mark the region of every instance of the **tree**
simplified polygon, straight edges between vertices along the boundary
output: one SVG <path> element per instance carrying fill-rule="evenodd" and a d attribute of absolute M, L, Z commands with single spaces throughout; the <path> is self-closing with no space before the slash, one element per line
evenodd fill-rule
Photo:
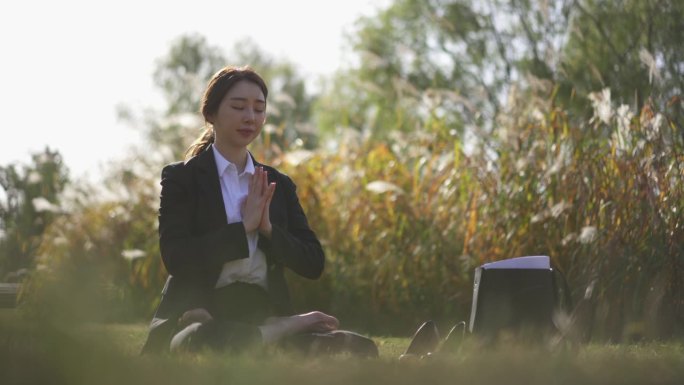
<path fill-rule="evenodd" d="M 585 0 L 573 2 L 573 15 L 567 42 L 562 49 L 563 60 L 556 79 L 567 89 L 572 89 L 581 96 L 608 87 L 614 100 L 631 105 L 637 110 L 641 109 L 650 97 L 661 98 L 665 100 L 684 92 L 684 52 L 681 48 L 681 43 L 684 39 L 684 2 L 673 0 L 643 1 L 637 0 L 608 1 Z"/>
<path fill-rule="evenodd" d="M 16 280 L 23 269 L 31 268 L 35 259 L 37 251 L 41 243 L 41 237 L 49 225 L 63 210 L 59 204 L 61 194 L 68 182 L 68 173 L 60 154 L 47 148 L 42 152 L 35 153 L 31 156 L 32 162 L 27 165 L 11 165 L 0 167 L 0 186 L 2 190 L 0 205 L 0 280 Z"/>
<path fill-rule="evenodd" d="M 436 118 L 445 130 L 464 134 L 466 128 L 485 139 L 496 125 L 496 118 L 505 112 L 511 96 L 523 98 L 539 96 L 545 99 L 553 93 L 556 102 L 571 107 L 574 112 L 590 111 L 587 95 L 609 87 L 618 102 L 633 104 L 634 110 L 640 110 L 648 97 L 670 98 L 683 92 L 684 52 L 679 46 L 684 37 L 684 6 L 680 1 L 662 0 L 651 2 L 636 0 L 609 1 L 583 0 L 533 1 L 473 0 L 397 0 L 376 15 L 360 19 L 351 41 L 359 65 L 337 75 L 321 100 L 317 114 L 324 129 L 331 132 L 337 125 L 348 125 L 381 136 L 392 130 L 429 130 Z"/>
<path fill-rule="evenodd" d="M 376 16 L 359 19 L 357 35 L 352 40 L 353 49 L 359 56 L 359 67 L 341 75 L 344 79 L 336 82 L 330 94 L 354 95 L 352 102 L 357 106 L 348 106 L 348 102 L 342 102 L 342 113 L 352 113 L 365 117 L 370 112 L 375 119 L 366 125 L 369 130 L 385 132 L 395 129 L 406 131 L 428 126 L 430 121 L 439 119 L 445 129 L 463 133 L 464 127 L 491 129 L 493 118 L 499 113 L 510 85 L 523 79 L 527 73 L 548 78 L 553 70 L 552 56 L 559 45 L 558 39 L 567 23 L 567 1 L 537 3 L 528 1 L 513 2 L 494 0 L 479 2 L 464 0 L 445 1 L 441 0 L 398 0 Z M 337 116 L 336 121 L 353 121 L 359 117 Z M 335 105 L 324 112 L 335 115 Z"/>
<path fill-rule="evenodd" d="M 223 49 L 209 44 L 205 37 L 197 34 L 179 36 L 172 44 L 167 55 L 159 59 L 154 74 L 155 84 L 161 92 L 167 104 L 164 111 L 144 110 L 142 120 L 135 116 L 135 112 L 129 107 L 121 106 L 118 117 L 135 126 L 139 126 L 147 143 L 143 152 L 149 157 L 149 148 L 155 149 L 160 158 L 156 163 L 164 163 L 183 158 L 185 150 L 199 134 L 204 123 L 199 111 L 202 94 L 207 83 L 213 74 L 226 65 L 249 65 L 260 73 L 269 86 L 268 124 L 267 131 L 273 142 L 283 146 L 289 146 L 300 138 L 303 145 L 312 146 L 316 143 L 316 135 L 310 124 L 311 106 L 315 97 L 307 93 L 305 80 L 300 76 L 293 64 L 285 61 L 279 62 L 265 54 L 253 41 L 246 39 L 235 44 L 230 54 L 226 54 Z"/>

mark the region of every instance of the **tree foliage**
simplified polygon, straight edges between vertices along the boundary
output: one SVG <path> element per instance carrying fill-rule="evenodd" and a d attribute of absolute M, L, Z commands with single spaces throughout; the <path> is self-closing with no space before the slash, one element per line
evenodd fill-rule
<path fill-rule="evenodd" d="M 567 1 L 537 3 L 528 1 L 513 2 L 494 0 L 475 2 L 466 0 L 440 1 L 397 0 L 378 15 L 361 19 L 358 24 L 358 32 L 352 42 L 359 59 L 358 67 L 342 75 L 344 80 L 337 81 L 332 93 L 353 94 L 357 105 L 340 111 L 324 110 L 340 122 L 352 121 L 352 127 L 383 133 L 395 130 L 412 131 L 437 118 L 444 123 L 439 126 L 462 134 L 466 125 L 472 130 L 487 132 L 505 100 L 506 92 L 513 83 L 521 80 L 528 74 L 549 78 L 553 70 L 553 60 L 567 23 Z M 363 125 L 353 122 L 354 118 L 365 119 L 369 113 L 374 118 Z"/>
<path fill-rule="evenodd" d="M 183 159 L 185 150 L 203 130 L 204 124 L 200 111 L 200 103 L 203 91 L 212 75 L 226 65 L 249 65 L 262 75 L 269 86 L 269 112 L 266 133 L 273 142 L 284 147 L 295 145 L 310 147 L 316 145 L 316 133 L 310 124 L 311 106 L 315 98 L 306 90 L 306 83 L 291 62 L 277 61 L 266 54 L 251 39 L 245 39 L 237 43 L 228 53 L 220 47 L 212 45 L 201 34 L 180 35 L 172 44 L 167 54 L 159 59 L 154 74 L 155 84 L 166 102 L 164 109 L 160 111 L 149 108 L 143 111 L 141 118 L 129 107 L 121 107 L 119 115 L 130 124 L 138 127 L 146 141 L 145 152 L 149 153 L 150 149 L 159 154 L 160 164 Z"/>
<path fill-rule="evenodd" d="M 330 132 L 338 126 L 350 126 L 381 137 L 393 130 L 409 131 L 429 127 L 437 117 L 444 129 L 462 134 L 467 131 L 484 138 L 494 127 L 497 116 L 504 112 L 512 89 L 539 92 L 539 81 L 555 84 L 555 100 L 577 111 L 588 111 L 586 95 L 604 88 L 611 88 L 614 99 L 640 110 L 650 96 L 669 98 L 682 93 L 684 58 L 679 42 L 684 38 L 683 6 L 680 1 L 668 0 L 649 2 L 637 0 L 609 1 L 575 0 L 543 1 L 397 0 L 377 15 L 363 18 L 357 23 L 357 33 L 352 39 L 353 48 L 358 57 L 358 66 L 342 73 L 331 84 L 328 94 L 323 96 L 319 115 L 322 128 Z M 553 87 L 543 87 L 541 97 L 548 96 Z M 338 95 L 346 99 L 338 103 L 332 102 Z"/>
<path fill-rule="evenodd" d="M 557 78 L 567 88 L 571 87 L 583 96 L 604 88 L 610 88 L 614 99 L 639 109 L 647 104 L 647 98 L 654 97 L 666 100 L 674 95 L 681 95 L 684 90 L 684 53 L 680 43 L 684 38 L 684 2 L 673 0 L 645 1 L 635 0 L 608 1 L 585 0 L 573 2 L 573 13 L 567 43 L 563 46 L 561 67 Z"/>
<path fill-rule="evenodd" d="M 0 201 L 0 280 L 18 280 L 21 272 L 32 267 L 44 233 L 51 223 L 63 210 L 60 206 L 60 196 L 68 181 L 68 173 L 60 154 L 46 147 L 44 151 L 35 153 L 31 156 L 31 163 L 24 165 L 9 165 L 0 167 L 0 184 L 2 201 Z"/>

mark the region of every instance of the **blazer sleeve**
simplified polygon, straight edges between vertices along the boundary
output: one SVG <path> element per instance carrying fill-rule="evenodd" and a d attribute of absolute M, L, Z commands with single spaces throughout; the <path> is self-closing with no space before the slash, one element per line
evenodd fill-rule
<path fill-rule="evenodd" d="M 272 235 L 269 244 L 269 253 L 273 259 L 294 271 L 296 273 L 307 278 L 314 279 L 320 277 L 323 271 L 325 258 L 323 249 L 316 235 L 309 225 L 296 193 L 296 186 L 288 176 L 282 174 L 279 183 L 276 187 L 284 190 L 287 208 L 287 229 L 275 223 L 272 224 Z"/>
<path fill-rule="evenodd" d="M 205 279 L 219 272 L 225 262 L 248 257 L 249 253 L 244 226 L 241 222 L 221 225 L 207 232 L 199 233 L 196 228 L 196 219 L 197 201 L 201 198 L 194 196 L 192 187 L 193 177 L 183 164 L 173 164 L 165 167 L 162 172 L 159 217 L 159 235 L 161 256 L 166 269 L 172 276 L 189 279 Z"/>

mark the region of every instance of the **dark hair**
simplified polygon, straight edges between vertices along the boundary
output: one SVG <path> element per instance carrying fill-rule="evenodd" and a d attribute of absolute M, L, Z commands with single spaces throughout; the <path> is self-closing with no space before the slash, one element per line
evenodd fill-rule
<path fill-rule="evenodd" d="M 237 67 L 233 66 L 227 66 L 215 73 L 210 80 L 202 98 L 200 111 L 204 118 L 205 122 L 205 128 L 203 132 L 190 146 L 186 151 L 185 155 L 187 159 L 197 155 L 203 151 L 215 141 L 213 129 L 208 124 L 214 123 L 209 121 L 209 117 L 217 113 L 220 104 L 227 92 L 239 81 L 246 80 L 255 84 L 260 88 L 266 99 L 268 95 L 268 89 L 264 81 L 261 76 L 248 66 Z"/>

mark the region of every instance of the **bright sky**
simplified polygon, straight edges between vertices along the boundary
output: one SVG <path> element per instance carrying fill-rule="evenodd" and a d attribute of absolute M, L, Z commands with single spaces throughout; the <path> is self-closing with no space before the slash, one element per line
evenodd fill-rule
<path fill-rule="evenodd" d="M 185 33 L 199 33 L 207 38 L 208 43 L 229 51 L 235 42 L 250 37 L 266 53 L 277 59 L 285 58 L 299 66 L 302 74 L 315 78 L 329 75 L 346 62 L 344 34 L 351 31 L 355 20 L 362 15 L 372 15 L 390 0 L 355 0 L 333 1 L 309 0 L 247 0 L 243 1 L 189 0 L 184 2 L 155 0 L 121 0 L 105 2 L 84 0 L 20 0 L 0 3 L 0 165 L 29 162 L 29 154 L 49 147 L 60 151 L 73 177 L 94 176 L 105 162 L 122 156 L 130 145 L 138 139 L 134 130 L 116 120 L 116 106 L 121 103 L 136 110 L 160 104 L 161 98 L 151 82 L 155 61 L 165 55 L 174 39 Z"/>

